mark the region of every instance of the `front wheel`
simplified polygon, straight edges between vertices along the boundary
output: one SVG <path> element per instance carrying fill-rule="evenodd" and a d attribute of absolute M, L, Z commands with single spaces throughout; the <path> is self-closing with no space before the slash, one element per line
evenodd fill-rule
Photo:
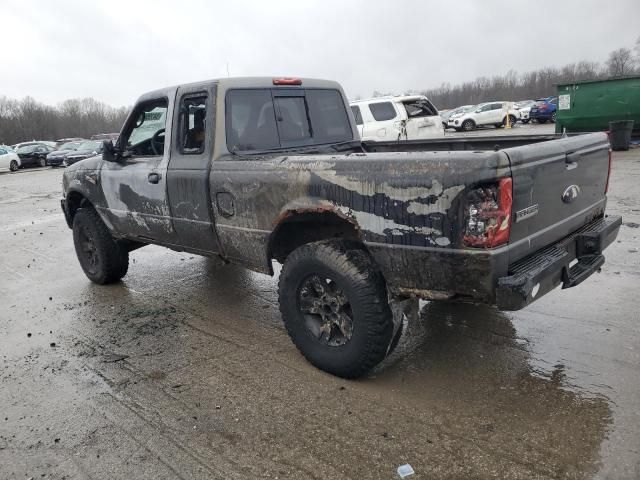
<path fill-rule="evenodd" d="M 128 251 L 116 243 L 94 208 L 80 208 L 75 215 L 73 223 L 73 236 L 76 253 L 80 264 L 87 277 L 95 283 L 102 284 L 114 283 L 122 278 L 127 273 L 129 260 Z"/>
<path fill-rule="evenodd" d="M 528 119 L 525 119 L 521 120 L 523 124 L 527 124 L 531 121 Z"/>
<path fill-rule="evenodd" d="M 540 124 L 545 124 L 547 121 L 547 119 L 537 119 L 537 122 Z"/>
<path fill-rule="evenodd" d="M 554 123 L 556 122 L 556 112 L 553 112 L 551 118 L 551 122 Z"/>
<path fill-rule="evenodd" d="M 46 167 L 46 161 L 43 157 L 41 160 L 40 158 L 39 165 L 42 167 Z"/>
<path fill-rule="evenodd" d="M 10 171 L 14 172 L 18 170 L 19 168 L 18 162 L 15 160 L 11 160 L 10 165 Z"/>
<path fill-rule="evenodd" d="M 463 131 L 471 131 L 475 129 L 475 124 L 472 119 L 471 121 L 470 119 L 464 121 L 461 126 Z"/>
<path fill-rule="evenodd" d="M 279 298 L 280 310 L 289 335 L 298 349 L 308 361 L 321 370 L 345 378 L 356 378 L 362 376 L 384 359 L 390 349 L 394 330 L 391 310 L 388 303 L 386 287 L 382 274 L 366 251 L 360 249 L 357 245 L 335 240 L 311 243 L 301 246 L 288 256 L 283 266 L 279 282 Z"/>

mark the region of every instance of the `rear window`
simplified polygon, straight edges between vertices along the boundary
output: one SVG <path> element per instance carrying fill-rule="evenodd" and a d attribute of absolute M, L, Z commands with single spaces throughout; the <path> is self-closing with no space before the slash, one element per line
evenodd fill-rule
<path fill-rule="evenodd" d="M 369 108 L 371 113 L 373 117 L 376 121 L 385 121 L 394 119 L 397 115 L 396 111 L 391 102 L 381 102 L 377 103 L 373 103 L 369 104 Z"/>
<path fill-rule="evenodd" d="M 335 90 L 313 89 L 238 89 L 229 91 L 226 96 L 226 122 L 227 146 L 230 152 L 263 150 L 341 142 L 352 140 L 351 125 L 340 93 Z"/>

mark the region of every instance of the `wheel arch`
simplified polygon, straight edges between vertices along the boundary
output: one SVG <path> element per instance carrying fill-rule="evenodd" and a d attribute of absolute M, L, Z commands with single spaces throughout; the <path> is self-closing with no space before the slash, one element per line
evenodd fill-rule
<path fill-rule="evenodd" d="M 318 205 L 284 210 L 278 217 L 275 223 L 276 225 L 269 237 L 267 248 L 268 261 L 275 259 L 282 264 L 288 255 L 297 248 L 305 244 L 323 240 L 327 240 L 336 238 L 350 240 L 364 245 L 360 228 L 356 221 L 335 208 L 331 206 Z"/>

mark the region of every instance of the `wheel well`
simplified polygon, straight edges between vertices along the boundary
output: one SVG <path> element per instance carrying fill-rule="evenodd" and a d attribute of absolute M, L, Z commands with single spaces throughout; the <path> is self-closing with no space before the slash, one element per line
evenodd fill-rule
<path fill-rule="evenodd" d="M 361 240 L 359 229 L 354 223 L 334 212 L 328 211 L 322 212 L 313 211 L 309 212 L 289 212 L 270 235 L 268 254 L 270 259 L 275 259 L 282 264 L 287 256 L 297 248 L 308 243 L 335 238 L 341 238 L 355 240 Z"/>
<path fill-rule="evenodd" d="M 79 192 L 70 192 L 67 196 L 66 203 L 69 223 L 72 225 L 73 224 L 73 220 L 78 209 L 84 206 L 92 206 L 88 200 Z"/>
<path fill-rule="evenodd" d="M 471 122 L 475 127 L 476 123 L 475 120 L 471 119 L 472 118 L 468 118 L 464 120 L 461 124 L 461 126 L 468 122 Z"/>

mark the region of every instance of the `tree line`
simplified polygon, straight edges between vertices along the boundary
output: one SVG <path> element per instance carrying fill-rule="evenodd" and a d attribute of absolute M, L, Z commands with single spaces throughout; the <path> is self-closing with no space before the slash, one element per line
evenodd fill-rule
<path fill-rule="evenodd" d="M 562 67 L 547 67 L 519 74 L 512 70 L 503 75 L 488 77 L 479 77 L 474 80 L 455 85 L 444 83 L 440 87 L 405 91 L 404 95 L 415 94 L 426 95 L 439 109 L 454 108 L 461 105 L 471 105 L 494 100 L 510 100 L 515 101 L 540 98 L 556 95 L 556 84 L 590 80 L 594 80 L 635 75 L 640 75 L 640 38 L 637 39 L 634 49 L 624 47 L 612 51 L 604 63 L 585 61 L 569 64 Z M 375 91 L 373 97 L 394 94 Z"/>
<path fill-rule="evenodd" d="M 127 116 L 129 109 L 125 107 L 114 108 L 92 98 L 74 99 L 65 100 L 56 106 L 52 106 L 41 103 L 30 97 L 26 97 L 20 100 L 0 96 L 0 143 L 9 145 L 24 141 L 39 140 L 52 140 L 71 137 L 90 138 L 92 134 L 119 132 Z"/>

